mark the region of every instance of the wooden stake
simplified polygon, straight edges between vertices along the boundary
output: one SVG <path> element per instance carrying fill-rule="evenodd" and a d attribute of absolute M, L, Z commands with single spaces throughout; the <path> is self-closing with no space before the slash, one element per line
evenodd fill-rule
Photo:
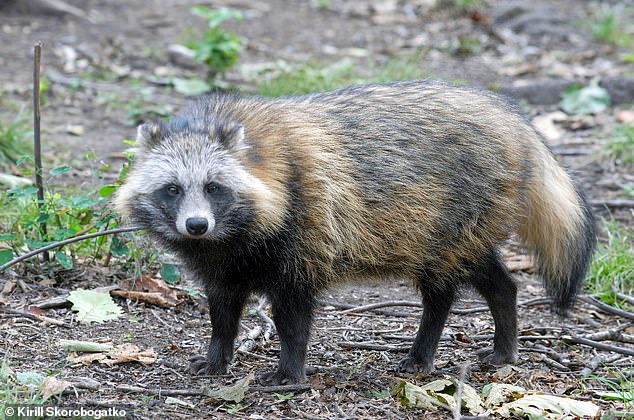
<path fill-rule="evenodd" d="M 42 44 L 39 40 L 34 46 L 34 60 L 33 83 L 33 105 L 34 127 L 34 153 L 35 175 L 35 182 L 37 190 L 38 204 L 40 211 L 40 218 L 45 214 L 43 210 L 44 204 L 44 190 L 42 174 L 41 140 L 40 133 L 40 78 L 41 56 Z M 40 222 L 40 229 L 44 240 L 47 240 L 47 226 L 46 221 Z M 49 254 L 46 252 L 42 254 L 44 262 L 49 260 Z"/>

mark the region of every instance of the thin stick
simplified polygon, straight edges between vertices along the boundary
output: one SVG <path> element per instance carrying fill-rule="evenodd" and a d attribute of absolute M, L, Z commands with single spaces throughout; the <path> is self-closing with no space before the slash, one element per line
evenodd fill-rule
<path fill-rule="evenodd" d="M 627 348 L 616 346 L 606 344 L 587 339 L 582 337 L 574 336 L 563 336 L 562 339 L 565 342 L 571 344 L 581 344 L 585 345 L 602 350 L 623 354 L 631 356 L 634 356 L 634 350 Z"/>
<path fill-rule="evenodd" d="M 613 307 L 600 301 L 592 296 L 585 296 L 582 300 L 595 306 L 606 312 L 611 314 L 620 316 L 627 319 L 634 320 L 634 312 L 628 311 Z"/>
<path fill-rule="evenodd" d="M 14 265 L 41 253 L 48 251 L 48 250 L 63 246 L 68 244 L 101 236 L 140 230 L 142 228 L 136 227 L 126 227 L 122 228 L 117 228 L 74 237 L 58 242 L 53 243 L 46 246 L 32 251 L 22 255 L 0 266 L 0 273 Z"/>
<path fill-rule="evenodd" d="M 34 46 L 33 90 L 33 97 L 34 151 L 35 179 L 35 183 L 37 188 L 38 206 L 40 210 L 40 217 L 44 216 L 44 190 L 42 174 L 42 167 L 40 125 L 41 116 L 40 107 L 40 78 L 41 56 L 42 44 L 40 40 Z M 45 241 L 47 237 L 47 225 L 46 221 L 41 221 L 40 228 Z M 49 255 L 45 251 L 43 254 L 43 261 L 49 261 Z"/>

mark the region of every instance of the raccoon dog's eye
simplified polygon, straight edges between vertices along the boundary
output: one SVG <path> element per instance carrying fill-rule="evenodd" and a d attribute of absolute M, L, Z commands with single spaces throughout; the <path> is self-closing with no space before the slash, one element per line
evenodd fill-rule
<path fill-rule="evenodd" d="M 212 183 L 207 184 L 205 187 L 205 191 L 210 194 L 218 191 L 219 188 L 217 184 L 212 182 Z"/>
<path fill-rule="evenodd" d="M 170 185 L 166 187 L 166 189 L 167 193 L 172 196 L 176 196 L 180 195 L 181 192 L 179 187 L 175 185 Z"/>

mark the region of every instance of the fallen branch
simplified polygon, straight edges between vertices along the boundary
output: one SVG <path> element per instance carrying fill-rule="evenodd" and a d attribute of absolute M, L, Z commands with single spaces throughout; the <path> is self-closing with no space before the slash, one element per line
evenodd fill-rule
<path fill-rule="evenodd" d="M 619 208 L 634 208 L 634 200 L 616 199 L 610 200 L 591 200 L 591 205 L 596 207 Z"/>
<path fill-rule="evenodd" d="M 22 311 L 19 310 L 6 308 L 3 312 L 11 316 L 27 318 L 29 319 L 47 323 L 67 328 L 71 328 L 64 322 L 59 320 Z"/>
<path fill-rule="evenodd" d="M 421 302 L 409 301 L 387 301 L 385 302 L 380 302 L 372 304 L 362 305 L 364 306 L 358 306 L 342 311 L 341 314 L 344 314 L 358 312 L 362 312 L 380 308 L 387 307 L 398 306 L 402 306 L 422 308 L 423 306 Z"/>
<path fill-rule="evenodd" d="M 583 296 L 582 300 L 595 306 L 606 312 L 611 314 L 620 316 L 627 319 L 634 320 L 634 312 L 628 311 L 622 309 L 616 308 L 610 305 L 606 304 L 598 299 L 592 296 Z"/>
<path fill-rule="evenodd" d="M 115 389 L 118 391 L 128 393 L 142 393 L 166 396 L 205 396 L 208 395 L 201 390 L 179 389 L 167 389 L 145 388 L 136 386 L 126 385 L 118 385 Z M 290 392 L 304 392 L 311 389 L 310 384 L 293 384 L 291 385 L 265 386 L 249 386 L 248 390 L 252 392 L 269 392 L 273 393 Z"/>
<path fill-rule="evenodd" d="M 337 346 L 338 345 L 342 347 L 362 349 L 367 350 L 381 351 L 402 352 L 407 352 L 410 350 L 410 346 L 403 346 L 383 345 L 366 343 L 352 342 L 344 341 L 346 342 L 337 342 Z"/>
<path fill-rule="evenodd" d="M 632 349 L 606 344 L 602 343 L 582 337 L 576 336 L 562 336 L 563 341 L 569 344 L 581 344 L 585 345 L 602 350 L 609 351 L 630 356 L 634 356 L 634 350 Z"/>
<path fill-rule="evenodd" d="M 77 236 L 61 241 L 50 244 L 17 257 L 14 259 L 0 266 L 0 273 L 16 264 L 52 249 L 60 247 L 68 244 L 101 236 L 140 230 L 142 228 L 136 227 L 125 227 L 123 228 L 119 228 L 102 231 L 84 235 Z"/>

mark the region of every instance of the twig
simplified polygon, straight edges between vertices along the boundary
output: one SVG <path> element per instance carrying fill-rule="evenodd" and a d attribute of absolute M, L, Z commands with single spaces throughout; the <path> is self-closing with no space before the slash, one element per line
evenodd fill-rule
<path fill-rule="evenodd" d="M 361 306 L 357 306 L 340 312 L 343 314 L 367 311 L 371 310 L 385 307 L 398 306 L 404 306 L 422 308 L 423 306 L 421 302 L 407 301 L 385 301 Z"/>
<path fill-rule="evenodd" d="M 621 208 L 634 208 L 634 200 L 616 199 L 611 200 L 590 200 L 590 204 L 595 207 Z"/>
<path fill-rule="evenodd" d="M 608 313 L 632 320 L 634 320 L 634 313 L 632 312 L 613 307 L 609 305 L 604 303 L 592 296 L 585 296 L 581 299 L 595 306 Z"/>
<path fill-rule="evenodd" d="M 456 392 L 455 401 L 456 399 L 456 404 L 454 408 L 453 413 L 454 420 L 460 420 L 461 418 L 462 399 L 464 387 L 464 383 L 466 380 L 467 374 L 470 369 L 469 363 L 466 363 L 461 366 L 459 379 L 458 382 L 458 386 Z"/>
<path fill-rule="evenodd" d="M 621 326 L 596 333 L 586 336 L 586 338 L 592 340 L 597 341 L 610 340 L 615 341 L 619 341 L 622 335 L 622 331 L 627 328 L 631 327 L 631 324 L 622 324 Z"/>
<path fill-rule="evenodd" d="M 616 295 L 619 300 L 624 301 L 631 305 L 634 305 L 634 297 L 617 292 Z"/>
<path fill-rule="evenodd" d="M 32 314 L 24 311 L 6 308 L 3 312 L 11 315 L 26 318 L 59 326 L 63 327 L 70 328 L 67 324 L 62 321 L 55 319 L 43 316 Z"/>
<path fill-rule="evenodd" d="M 136 227 L 127 227 L 123 228 L 119 228 L 78 236 L 54 243 L 19 256 L 12 260 L 0 266 L 0 273 L 14 265 L 41 253 L 48 251 L 48 250 L 63 246 L 68 244 L 101 236 L 121 233 L 140 230 L 142 228 Z"/>
<path fill-rule="evenodd" d="M 407 352 L 410 350 L 410 346 L 403 346 L 383 345 L 366 343 L 352 342 L 345 341 L 343 342 L 337 342 L 337 346 L 338 345 L 342 347 L 362 349 L 367 350 L 383 351 L 400 352 Z"/>
<path fill-rule="evenodd" d="M 291 385 L 264 386 L 250 386 L 248 391 L 259 392 L 279 393 L 288 392 L 302 392 L 309 391 L 312 387 L 308 384 L 293 384 Z"/>
<path fill-rule="evenodd" d="M 167 396 L 205 396 L 206 394 L 201 390 L 179 389 L 160 389 L 146 388 L 122 384 L 115 388 L 117 391 L 129 393 L 143 393 Z M 309 384 L 293 384 L 291 385 L 265 386 L 249 386 L 248 390 L 254 392 L 302 392 L 310 390 L 311 388 Z"/>
<path fill-rule="evenodd" d="M 114 388 L 118 391 L 129 393 L 145 393 L 157 395 L 170 396 L 202 396 L 206 395 L 201 390 L 179 389 L 158 389 L 146 388 L 122 384 Z"/>
<path fill-rule="evenodd" d="M 44 193 L 41 148 L 41 134 L 40 123 L 41 119 L 40 96 L 40 76 L 41 58 L 42 44 L 40 40 L 34 46 L 33 88 L 33 109 L 34 149 L 35 183 L 37 189 L 38 205 L 40 212 L 40 218 L 44 220 Z M 46 241 L 47 235 L 47 224 L 45 220 L 39 223 L 42 234 Z M 49 254 L 44 252 L 43 257 L 43 261 L 49 261 Z"/>
<path fill-rule="evenodd" d="M 562 336 L 562 340 L 567 343 L 572 344 L 581 344 L 585 345 L 602 350 L 623 354 L 631 356 L 634 356 L 634 350 L 627 348 L 601 343 L 596 341 L 587 339 L 583 337 L 573 336 Z"/>
<path fill-rule="evenodd" d="M 264 306 L 269 302 L 266 296 L 261 296 L 256 308 L 256 312 L 261 319 L 265 322 L 266 328 L 264 332 L 264 336 L 265 340 L 269 340 L 272 333 L 276 331 L 276 328 L 274 322 L 268 315 L 264 310 Z"/>

